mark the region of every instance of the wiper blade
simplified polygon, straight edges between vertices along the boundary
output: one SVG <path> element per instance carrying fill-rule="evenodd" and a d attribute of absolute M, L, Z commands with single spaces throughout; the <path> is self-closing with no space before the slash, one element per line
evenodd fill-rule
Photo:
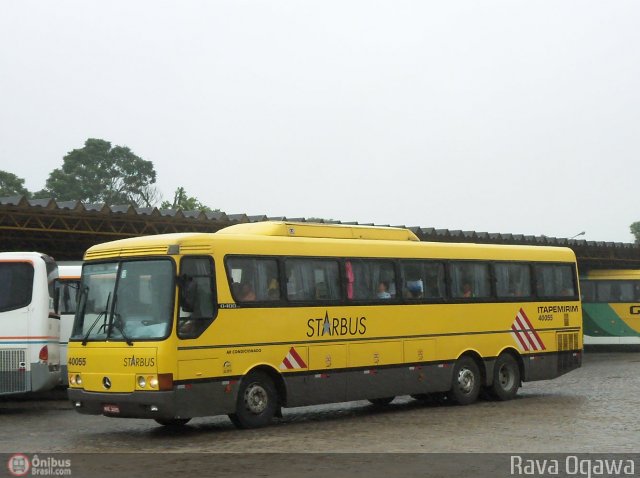
<path fill-rule="evenodd" d="M 108 296 L 105 308 L 102 312 L 100 312 L 94 321 L 85 335 L 83 339 L 82 344 L 84 347 L 87 344 L 89 335 L 90 335 L 93 329 L 100 319 L 106 317 L 107 314 L 109 309 L 109 305 L 111 297 L 111 291 Z"/>
<path fill-rule="evenodd" d="M 120 332 L 122 336 L 125 340 L 127 344 L 127 345 L 132 346 L 133 344 L 132 340 L 125 334 L 124 330 L 124 326 L 119 325 L 122 323 L 119 319 L 114 318 L 112 322 L 110 325 L 110 329 L 109 334 L 110 335 L 112 329 L 114 328 Z M 114 317 L 117 315 L 119 316 L 119 314 L 114 313 Z"/>
<path fill-rule="evenodd" d="M 122 322 L 120 314 L 116 312 L 117 303 L 118 297 L 117 292 L 113 297 L 113 313 L 110 318 L 108 334 L 107 335 L 109 339 L 111 336 L 111 332 L 114 328 L 120 332 L 122 336 L 126 341 L 127 345 L 132 346 L 133 344 L 132 340 L 128 337 L 124 331 L 124 325 Z"/>

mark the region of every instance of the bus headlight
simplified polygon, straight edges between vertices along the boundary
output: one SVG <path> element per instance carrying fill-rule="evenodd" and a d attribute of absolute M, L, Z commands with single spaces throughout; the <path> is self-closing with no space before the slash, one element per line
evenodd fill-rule
<path fill-rule="evenodd" d="M 153 374 L 149 375 L 135 375 L 135 382 L 136 390 L 143 390 L 164 391 L 173 389 L 173 378 L 172 374 Z"/>
<path fill-rule="evenodd" d="M 75 384 L 75 385 L 80 386 L 82 385 L 82 379 L 80 374 L 76 374 L 74 378 Z"/>

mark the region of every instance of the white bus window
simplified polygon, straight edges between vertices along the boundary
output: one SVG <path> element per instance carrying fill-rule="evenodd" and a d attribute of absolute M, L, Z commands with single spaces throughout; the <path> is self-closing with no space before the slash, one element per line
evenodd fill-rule
<path fill-rule="evenodd" d="M 58 308 L 58 313 L 68 315 L 75 314 L 77 302 L 77 298 L 79 287 L 79 281 L 72 281 L 66 280 L 57 282 Z"/>
<path fill-rule="evenodd" d="M 30 262 L 0 262 L 0 283 L 3 287 L 0 287 L 0 311 L 7 311 L 25 307 L 31 303 L 33 288 L 34 269 Z"/>

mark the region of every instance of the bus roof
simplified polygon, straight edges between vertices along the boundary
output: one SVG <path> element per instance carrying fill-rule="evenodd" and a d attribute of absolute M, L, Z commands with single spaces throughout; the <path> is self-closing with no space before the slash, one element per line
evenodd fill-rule
<path fill-rule="evenodd" d="M 332 224 L 292 222 L 267 221 L 262 222 L 239 224 L 220 229 L 216 234 L 243 234 L 271 236 L 317 238 L 344 239 L 385 240 L 408 241 L 419 241 L 418 237 L 411 231 L 404 228 Z"/>
<path fill-rule="evenodd" d="M 33 260 L 42 259 L 46 261 L 52 261 L 53 259 L 49 256 L 45 254 L 38 252 L 26 251 L 24 252 L 0 252 L 0 261 L 5 261 L 28 260 Z"/>
<path fill-rule="evenodd" d="M 621 269 L 619 270 L 595 270 L 589 271 L 586 275 L 586 279 L 599 280 L 640 280 L 640 270 L 627 270 Z"/>
<path fill-rule="evenodd" d="M 453 258 L 487 260 L 548 261 L 575 262 L 575 254 L 570 248 L 543 246 L 518 246 L 483 244 L 422 242 L 412 239 L 408 230 L 398 229 L 399 233 L 394 235 L 395 228 L 386 228 L 359 226 L 324 226 L 324 232 L 320 227 L 298 228 L 298 223 L 274 222 L 268 223 L 245 224 L 229 227 L 215 233 L 183 233 L 147 236 L 118 240 L 93 246 L 85 254 L 85 260 L 94 260 L 123 257 L 160 256 L 170 254 L 210 254 L 214 251 L 221 254 L 304 255 L 343 257 L 368 257 L 427 258 L 442 259 Z M 355 233 L 364 237 L 353 237 Z M 339 235 L 349 236 L 344 238 Z"/>

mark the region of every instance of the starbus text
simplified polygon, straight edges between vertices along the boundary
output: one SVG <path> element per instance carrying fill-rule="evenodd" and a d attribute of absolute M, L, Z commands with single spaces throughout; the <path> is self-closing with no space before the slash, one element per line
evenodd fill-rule
<path fill-rule="evenodd" d="M 360 317 L 338 318 L 336 317 L 330 318 L 327 311 L 324 318 L 309 319 L 307 323 L 308 325 L 307 337 L 322 336 L 327 335 L 331 336 L 364 335 L 367 329 L 366 324 L 366 317 Z"/>

